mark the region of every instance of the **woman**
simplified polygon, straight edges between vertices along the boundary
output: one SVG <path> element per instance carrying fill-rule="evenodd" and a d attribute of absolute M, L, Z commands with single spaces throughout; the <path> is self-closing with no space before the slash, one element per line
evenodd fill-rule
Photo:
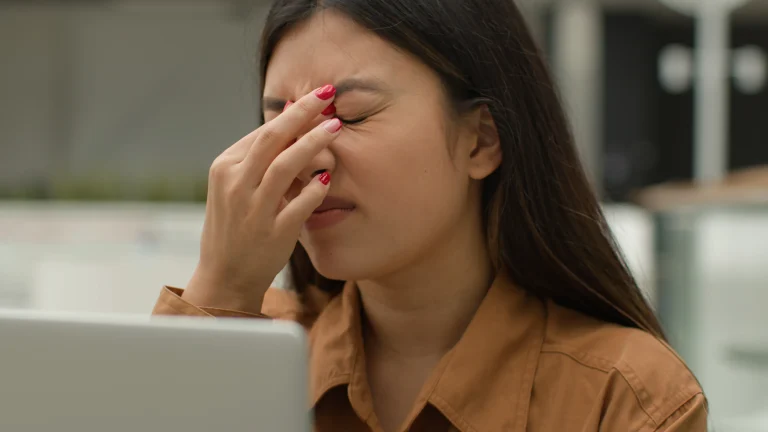
<path fill-rule="evenodd" d="M 261 46 L 264 125 L 226 150 L 212 165 L 200 262 L 186 290 L 165 288 L 154 313 L 296 319 L 310 331 L 311 394 L 318 431 L 704 431 L 707 403 L 694 377 L 666 343 L 659 324 L 620 257 L 582 169 L 548 71 L 512 0 L 277 0 L 268 16 Z M 289 258 L 293 290 L 267 289 Z"/>

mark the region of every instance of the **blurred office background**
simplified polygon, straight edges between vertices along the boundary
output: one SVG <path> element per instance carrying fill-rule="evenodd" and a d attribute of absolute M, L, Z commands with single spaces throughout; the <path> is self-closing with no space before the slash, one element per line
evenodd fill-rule
<path fill-rule="evenodd" d="M 32 2 L 0 0 L 0 307 L 148 314 L 162 284 L 184 286 L 196 265 L 208 166 L 218 153 L 259 124 L 255 57 L 260 25 L 268 0 L 97 0 Z M 604 202 L 608 218 L 636 277 L 659 312 L 672 342 L 697 374 L 709 396 L 713 418 L 721 431 L 768 431 L 768 169 L 768 96 L 768 0 L 728 1 L 735 9 L 722 18 L 686 13 L 686 7 L 701 5 L 710 0 L 518 0 L 558 79 L 584 162 Z M 698 54 L 711 55 L 722 73 L 702 78 Z"/>

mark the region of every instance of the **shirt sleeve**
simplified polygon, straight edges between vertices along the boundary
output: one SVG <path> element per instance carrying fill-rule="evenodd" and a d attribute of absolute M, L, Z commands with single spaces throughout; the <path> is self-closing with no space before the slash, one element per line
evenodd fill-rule
<path fill-rule="evenodd" d="M 295 295 L 291 292 L 277 288 L 271 288 L 266 292 L 261 314 L 256 314 L 234 310 L 196 306 L 182 298 L 183 289 L 167 286 L 163 288 L 152 312 L 153 315 L 175 315 L 209 317 L 248 318 L 261 319 L 283 319 L 297 321 L 300 316 L 301 307 Z"/>
<path fill-rule="evenodd" d="M 165 286 L 162 290 L 158 299 L 152 312 L 153 315 L 170 315 L 193 316 L 215 316 L 181 298 L 182 289 Z"/>
<path fill-rule="evenodd" d="M 289 293 L 277 288 L 270 288 L 264 297 L 264 303 L 261 314 L 257 314 L 235 310 L 196 306 L 182 298 L 183 289 L 167 286 L 163 288 L 152 312 L 153 315 L 172 315 L 203 316 L 227 318 L 260 318 L 293 319 L 296 315 L 298 306 L 295 298 Z"/>
<path fill-rule="evenodd" d="M 707 432 L 708 412 L 706 399 L 703 394 L 699 393 L 684 404 L 661 424 L 654 432 Z"/>

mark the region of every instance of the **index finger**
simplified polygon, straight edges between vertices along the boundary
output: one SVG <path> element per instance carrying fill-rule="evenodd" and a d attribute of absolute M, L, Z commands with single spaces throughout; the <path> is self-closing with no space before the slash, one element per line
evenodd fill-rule
<path fill-rule="evenodd" d="M 267 154 L 272 153 L 276 154 L 284 148 L 305 130 L 306 125 L 317 117 L 324 113 L 334 100 L 336 89 L 333 85 L 326 85 L 313 91 L 299 99 L 288 107 L 283 113 L 260 128 L 259 133 L 251 147 L 244 162 L 250 166 L 258 165 L 258 161 L 263 160 Z"/>

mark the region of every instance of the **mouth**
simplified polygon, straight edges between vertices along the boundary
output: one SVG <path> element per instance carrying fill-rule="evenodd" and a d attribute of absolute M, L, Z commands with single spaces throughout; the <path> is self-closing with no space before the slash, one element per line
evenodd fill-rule
<path fill-rule="evenodd" d="M 356 206 L 352 202 L 342 198 L 330 196 L 328 196 L 319 207 L 318 206 L 312 214 L 320 214 L 332 211 L 350 211 L 354 210 Z"/>
<path fill-rule="evenodd" d="M 350 212 L 354 210 L 354 208 L 333 208 L 329 209 L 320 211 L 317 210 L 313 212 L 313 215 L 318 215 L 336 212 Z"/>
<path fill-rule="evenodd" d="M 338 224 L 343 221 L 355 211 L 356 207 L 353 202 L 336 197 L 327 197 L 321 205 L 317 208 L 306 222 L 305 227 L 311 230 L 317 230 L 330 227 Z"/>

